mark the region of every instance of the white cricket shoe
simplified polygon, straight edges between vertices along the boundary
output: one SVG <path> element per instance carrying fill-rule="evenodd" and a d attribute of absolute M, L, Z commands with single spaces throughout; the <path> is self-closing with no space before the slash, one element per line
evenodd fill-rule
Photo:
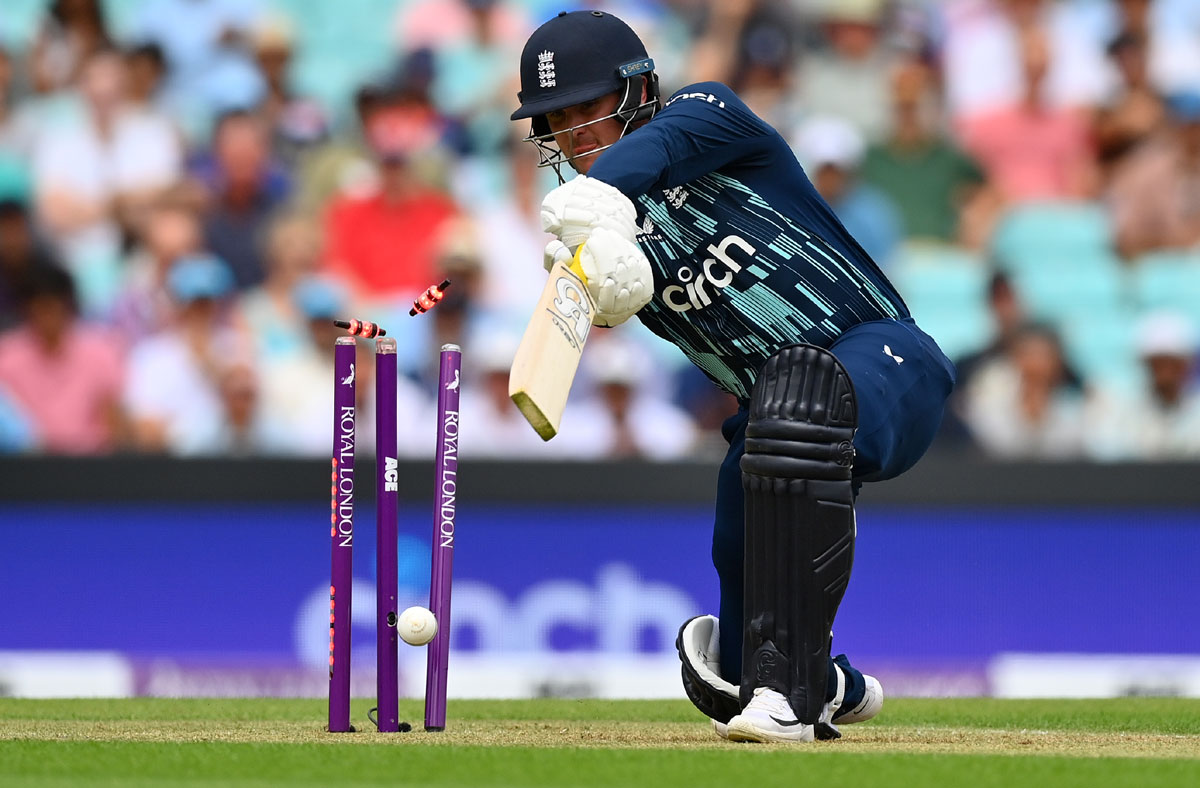
<path fill-rule="evenodd" d="M 852 709 L 842 709 L 833 715 L 833 722 L 840 724 L 849 724 L 861 722 L 874 718 L 881 711 L 884 701 L 884 693 L 880 682 L 874 677 L 863 673 L 865 684 L 865 693 L 862 701 Z"/>
<path fill-rule="evenodd" d="M 728 740 L 741 742 L 814 742 L 814 727 L 800 722 L 783 694 L 765 687 L 754 689 L 753 697 L 741 713 L 730 720 L 727 727 Z"/>
<path fill-rule="evenodd" d="M 866 721 L 877 715 L 882 708 L 884 697 L 881 683 L 873 676 L 862 674 L 865 686 L 863 699 L 853 708 L 844 707 L 843 703 L 846 686 L 846 675 L 842 663 L 849 664 L 844 655 L 839 655 L 834 662 L 836 682 L 836 690 L 833 699 L 826 704 L 814 728 L 816 737 L 821 740 L 828 740 L 840 738 L 841 734 L 837 726 L 844 723 L 849 724 Z"/>
<path fill-rule="evenodd" d="M 877 716 L 883 706 L 884 694 L 881 684 L 876 678 L 864 673 L 865 690 L 863 699 L 853 708 L 842 707 L 840 695 L 844 692 L 844 676 L 839 676 L 838 692 L 833 701 L 827 704 L 821 717 L 821 721 L 814 729 L 817 738 L 833 739 L 841 736 L 836 725 L 864 722 Z M 729 739 L 729 725 L 714 719 L 711 721 L 714 733 L 723 739 Z M 841 666 L 835 664 L 835 668 L 841 673 Z"/>

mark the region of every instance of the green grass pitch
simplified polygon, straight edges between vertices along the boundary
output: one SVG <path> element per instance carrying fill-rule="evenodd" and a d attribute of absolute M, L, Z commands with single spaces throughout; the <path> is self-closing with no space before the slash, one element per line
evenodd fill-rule
<path fill-rule="evenodd" d="M 889 699 L 878 720 L 845 728 L 842 740 L 802 745 L 736 745 L 716 739 L 700 714 L 684 701 L 451 701 L 446 732 L 423 733 L 419 701 L 401 701 L 401 717 L 415 724 L 414 733 L 378 734 L 366 720 L 367 700 L 356 700 L 351 711 L 359 733 L 329 734 L 321 730 L 326 707 L 321 700 L 201 699 L 95 700 L 0 700 L 0 786 L 328 786 L 361 785 L 566 787 L 571 786 L 825 786 L 1125 786 L 1200 785 L 1200 700 L 1130 698 L 1092 701 L 1038 701 Z"/>

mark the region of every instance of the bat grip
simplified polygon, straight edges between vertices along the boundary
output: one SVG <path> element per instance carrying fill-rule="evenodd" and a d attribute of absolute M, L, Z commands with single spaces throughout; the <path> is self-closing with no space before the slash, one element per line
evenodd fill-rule
<path fill-rule="evenodd" d="M 575 252 L 568 268 L 580 278 L 586 286 L 588 284 L 588 280 L 583 270 L 580 259 L 580 255 L 586 243 L 586 241 L 575 250 Z"/>

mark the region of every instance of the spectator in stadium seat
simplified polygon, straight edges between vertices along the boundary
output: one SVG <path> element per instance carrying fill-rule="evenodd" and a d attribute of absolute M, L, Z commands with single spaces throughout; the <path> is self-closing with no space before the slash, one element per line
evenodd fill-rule
<path fill-rule="evenodd" d="M 884 38 L 882 25 L 885 6 L 884 0 L 853 0 L 849 2 L 827 2 L 820 5 L 822 26 L 829 45 L 827 49 L 812 50 L 800 59 L 797 89 L 806 111 L 818 115 L 832 114 L 844 117 L 856 127 L 866 140 L 873 142 L 884 137 L 888 126 L 888 76 L 897 56 L 890 51 Z"/>
<path fill-rule="evenodd" d="M 586 421 L 594 433 L 593 442 L 604 458 L 615 459 L 642 458 L 656 460 L 678 460 L 688 456 L 696 440 L 696 429 L 690 417 L 650 386 L 654 376 L 653 361 L 648 353 L 620 331 L 610 331 L 591 342 L 583 362 L 584 372 L 595 386 L 591 396 L 582 398 L 578 422 Z"/>
<path fill-rule="evenodd" d="M 218 391 L 222 407 L 222 422 L 213 435 L 210 443 L 196 447 L 196 453 L 228 457 L 244 456 L 262 453 L 267 444 L 264 433 L 265 427 L 265 415 L 262 405 L 255 363 L 249 358 L 243 358 L 223 369 L 218 380 Z"/>
<path fill-rule="evenodd" d="M 366 129 L 371 126 L 371 118 L 383 108 L 382 96 L 384 91 L 380 85 L 368 82 L 358 87 L 353 96 L 356 124 L 323 143 L 307 148 L 294 165 L 293 172 L 296 178 L 291 205 L 296 210 L 310 216 L 318 216 L 326 210 L 331 201 L 344 192 L 362 195 L 375 187 L 377 181 L 373 155 L 366 139 Z"/>
<path fill-rule="evenodd" d="M 1056 0 L 956 0 L 924 4 L 937 17 L 933 25 L 941 42 L 941 73 L 945 79 L 946 102 L 955 121 L 999 110 L 1019 102 L 1023 96 L 1022 57 L 1023 40 L 1032 34 L 1045 37 L 1050 41 L 1046 76 L 1040 87 L 1044 105 L 1055 108 L 1090 108 L 1100 100 L 1108 80 L 1102 50 L 1089 35 L 1099 4 L 1088 2 L 1060 2 Z"/>
<path fill-rule="evenodd" d="M 169 114 L 172 110 L 165 97 L 164 85 L 167 72 L 167 65 L 161 48 L 152 42 L 133 45 L 125 49 L 124 54 L 128 75 L 128 100 L 131 105 L 151 111 L 157 111 Z"/>
<path fill-rule="evenodd" d="M 122 398 L 131 421 L 133 444 L 137 450 L 187 455 L 211 452 L 229 442 L 224 387 L 235 367 L 246 363 L 249 356 L 238 335 L 229 326 L 227 314 L 228 299 L 235 285 L 232 272 L 223 262 L 209 255 L 197 255 L 176 261 L 168 272 L 167 286 L 177 305 L 175 319 L 169 329 L 144 339 L 132 347 Z"/>
<path fill-rule="evenodd" d="M 10 55 L 6 48 L 0 45 L 0 129 L 3 129 L 7 120 L 11 115 L 15 101 L 15 69 Z M 0 143 L 3 143 L 4 135 L 0 134 Z"/>
<path fill-rule="evenodd" d="M 1097 112 L 1094 127 L 1098 161 L 1108 177 L 1136 150 L 1166 125 L 1166 104 L 1149 79 L 1147 43 L 1141 34 L 1124 32 L 1112 41 L 1107 50 L 1119 76 L 1119 82 L 1112 94 Z"/>
<path fill-rule="evenodd" d="M 864 154 L 864 141 L 859 131 L 850 122 L 836 116 L 814 116 L 803 123 L 795 135 L 793 146 L 798 159 L 807 172 L 817 190 L 852 235 L 877 264 L 886 270 L 893 257 L 902 238 L 901 217 L 891 199 L 879 189 L 862 181 L 858 173 Z"/>
<path fill-rule="evenodd" d="M 1086 434 L 1088 454 L 1096 459 L 1145 461 L 1194 459 L 1200 456 L 1200 389 L 1195 378 L 1197 352 L 1200 348 L 1195 325 L 1183 315 L 1172 312 L 1156 312 L 1145 316 L 1136 329 L 1136 348 L 1146 371 L 1146 383 L 1136 391 L 1128 392 L 1116 388 L 1099 391 L 1088 405 Z"/>
<path fill-rule="evenodd" d="M 680 368 L 677 374 L 677 393 L 673 401 L 691 418 L 696 430 L 695 441 L 690 452 L 693 459 L 709 459 L 720 460 L 729 448 L 720 431 L 722 423 L 737 412 L 738 404 L 734 396 L 712 385 L 711 381 L 701 370 L 689 364 Z"/>
<path fill-rule="evenodd" d="M 264 452 L 302 456 L 323 456 L 328 454 L 332 437 L 328 416 L 333 405 L 334 350 L 336 339 L 346 333 L 333 325 L 333 320 L 345 316 L 349 303 L 347 294 L 339 282 L 323 276 L 308 276 L 299 281 L 293 289 L 292 299 L 301 316 L 305 332 L 304 341 L 291 352 L 271 355 L 262 360 L 260 370 L 261 408 L 266 420 L 261 431 Z M 399 447 L 403 455 L 425 455 L 432 450 L 434 439 L 430 397 L 403 376 L 397 380 L 397 424 L 402 440 Z M 372 343 L 359 341 L 356 370 L 358 405 L 358 446 L 365 448 L 373 445 L 374 403 L 374 367 Z"/>
<path fill-rule="evenodd" d="M 4 47 L 0 44 L 0 157 L 11 156 L 15 151 L 15 130 L 13 126 L 13 119 L 16 114 L 17 97 L 15 68 L 11 56 Z"/>
<path fill-rule="evenodd" d="M 273 216 L 286 202 L 290 194 L 291 182 L 288 171 L 272 157 L 269 132 L 262 119 L 248 111 L 236 110 L 223 115 L 214 128 L 211 151 L 195 164 L 192 175 L 202 199 L 201 218 L 206 247 L 227 263 L 233 271 L 237 288 L 244 289 L 262 283 L 266 273 L 262 247 L 267 228 Z"/>
<path fill-rule="evenodd" d="M 964 413 L 966 423 L 975 441 L 987 454 L 1004 459 L 1070 459 L 1079 457 L 1082 451 L 1083 429 L 1082 399 L 1078 391 L 1070 385 L 1058 337 L 1051 329 L 1030 325 L 1022 329 L 1013 340 L 1005 356 L 986 363 L 964 389 Z"/>
<path fill-rule="evenodd" d="M 270 430 L 265 451 L 278 454 L 318 456 L 327 452 L 332 436 L 329 425 L 322 423 L 323 415 L 332 407 L 333 396 L 329 382 L 333 379 L 333 349 L 337 338 L 345 334 L 331 323 L 346 311 L 346 296 L 334 282 L 315 278 L 306 278 L 298 282 L 291 296 L 304 330 L 303 342 L 291 352 L 268 355 L 261 360 L 263 405 L 277 429 Z M 361 379 L 356 371 L 357 391 L 361 400 L 365 386 L 369 387 L 374 365 L 360 351 L 356 368 L 367 374 Z M 364 423 L 360 412 L 359 423 Z"/>
<path fill-rule="evenodd" d="M 431 53 L 433 68 L 430 96 L 441 113 L 463 123 L 470 156 L 495 156 L 504 152 L 508 137 L 506 96 L 515 89 L 509 64 L 518 55 L 522 38 L 530 25 L 518 3 L 499 0 L 436 0 L 431 3 L 418 4 L 402 9 L 401 14 L 413 25 L 404 31 L 404 46 L 410 50 L 428 49 Z"/>
<path fill-rule="evenodd" d="M 564 412 L 563 423 L 573 425 L 548 442 L 542 440 L 512 403 L 508 393 L 508 379 L 519 336 L 493 331 L 469 338 L 464 347 L 464 382 L 460 407 L 461 416 L 477 426 L 476 430 L 463 433 L 461 449 L 464 456 L 479 457 L 568 458 L 572 460 L 601 458 L 604 453 L 603 443 L 606 439 L 591 416 L 597 411 L 586 403 L 579 386 Z M 428 436 L 429 443 L 434 440 L 432 428 L 420 427 Z M 432 424 L 434 414 L 430 411 L 422 420 Z"/>
<path fill-rule="evenodd" d="M 167 287 L 168 273 L 175 262 L 202 251 L 203 244 L 199 219 L 195 210 L 186 201 L 174 196 L 166 196 L 152 206 L 139 224 L 134 248 L 124 267 L 122 284 L 111 313 L 111 321 L 130 343 L 166 329 L 174 317 L 175 302 Z"/>
<path fill-rule="evenodd" d="M 992 224 L 987 216 L 990 191 L 986 189 L 986 180 L 980 165 L 938 128 L 939 107 L 929 66 L 914 57 L 900 64 L 893 73 L 891 85 L 891 127 L 886 139 L 869 147 L 861 168 L 861 179 L 888 195 L 901 216 L 904 238 L 954 243 L 985 234 L 971 232 L 965 225 Z"/>
<path fill-rule="evenodd" d="M 118 445 L 123 430 L 119 399 L 123 370 L 123 349 L 116 339 L 99 326 L 83 324 L 78 318 L 75 290 L 70 275 L 58 267 L 39 267 L 27 277 L 22 300 L 23 325 L 0 335 L 0 385 L 30 420 L 39 451 L 62 454 L 94 454 L 112 451 Z"/>
<path fill-rule="evenodd" d="M 183 149 L 172 121 L 164 116 L 128 104 L 126 63 L 118 51 L 107 49 L 93 54 L 83 65 L 79 86 L 85 111 L 76 122 L 60 124 L 40 136 L 33 154 L 32 169 L 38 216 L 76 282 L 85 311 L 106 312 L 119 280 L 117 276 L 123 235 L 135 227 L 141 213 L 181 176 Z"/>
<path fill-rule="evenodd" d="M 1151 250 L 1191 248 L 1200 243 L 1200 162 L 1200 93 L 1184 93 L 1169 98 L 1169 125 L 1161 137 L 1128 157 L 1114 174 L 1108 196 L 1114 222 L 1118 250 L 1127 258 L 1132 259 Z"/>
<path fill-rule="evenodd" d="M 234 316 L 238 329 L 245 332 L 256 348 L 256 355 L 261 359 L 293 353 L 309 341 L 308 319 L 295 298 L 296 287 L 315 273 L 318 266 L 321 240 L 319 230 L 309 218 L 299 214 L 283 214 L 274 218 L 267 230 L 265 241 L 266 277 L 261 284 L 239 295 Z"/>
<path fill-rule="evenodd" d="M 52 0 L 29 54 L 29 69 L 33 88 L 38 93 L 51 93 L 72 88 L 76 85 L 85 62 L 98 52 L 113 45 L 108 32 L 101 0 Z"/>
<path fill-rule="evenodd" d="M 693 13 L 687 25 L 698 32 L 689 53 L 656 58 L 655 70 L 684 67 L 681 73 L 664 72 L 659 75 L 664 84 L 675 84 L 686 75 L 688 81 L 718 81 L 732 86 L 753 110 L 777 128 L 793 128 L 803 119 L 806 108 L 797 88 L 798 64 L 797 52 L 807 38 L 797 9 L 793 5 L 752 0 L 736 2 L 698 4 L 691 10 L 676 4 L 675 13 Z M 646 42 L 650 50 L 658 53 L 669 52 L 667 41 Z M 637 27 L 623 9 L 617 14 Z M 672 67 L 671 60 L 678 60 L 678 65 Z"/>
<path fill-rule="evenodd" d="M 1200 89 L 1200 14 L 1195 0 L 1117 0 L 1109 11 L 1114 16 L 1112 36 L 1131 34 L 1142 39 L 1147 45 L 1150 76 L 1152 83 L 1160 94 L 1168 95 L 1178 92 Z"/>
<path fill-rule="evenodd" d="M 303 153 L 327 140 L 330 132 L 329 120 L 319 102 L 297 94 L 293 88 L 290 73 L 293 63 L 294 34 L 288 21 L 280 17 L 271 17 L 255 25 L 251 33 L 251 43 L 256 63 L 265 81 L 265 92 L 255 111 L 265 122 L 271 136 L 272 148 L 285 164 L 294 167 Z"/>
<path fill-rule="evenodd" d="M 422 179 L 417 171 L 422 154 L 437 151 L 443 131 L 436 113 L 422 100 L 400 96 L 389 98 L 369 115 L 366 136 L 377 166 L 378 183 L 359 193 L 343 193 L 333 200 L 326 213 L 326 264 L 330 271 L 347 280 L 356 291 L 377 298 L 411 300 L 435 281 L 435 262 L 443 230 L 458 212 L 451 198 Z"/>
<path fill-rule="evenodd" d="M 29 275 L 38 269 L 55 265 L 51 252 L 38 236 L 34 228 L 26 206 L 22 201 L 14 199 L 0 199 L 0 330 L 12 328 L 21 321 L 20 298 Z"/>
<path fill-rule="evenodd" d="M 478 333 L 480 323 L 488 319 L 487 310 L 481 301 L 484 280 L 479 237 L 474 228 L 467 221 L 457 220 L 444 232 L 437 255 L 436 274 L 452 281 L 452 286 L 446 291 L 442 303 L 431 313 L 432 338 L 424 357 L 431 362 L 427 372 L 431 381 L 437 381 L 438 371 L 435 365 L 436 349 L 447 343 L 456 343 L 461 338 Z"/>
<path fill-rule="evenodd" d="M 529 22 L 521 6 L 525 4 L 502 0 L 420 0 L 399 4 L 394 22 L 398 46 L 405 51 L 427 48 L 437 51 L 470 43 L 478 37 L 480 25 L 484 26 L 493 39 L 514 42 L 519 47 L 522 37 L 527 34 Z"/>
<path fill-rule="evenodd" d="M 30 191 L 29 158 L 38 129 L 39 119 L 38 102 L 22 96 L 14 58 L 0 41 L 0 197 L 9 198 L 26 197 Z"/>
<path fill-rule="evenodd" d="M 1008 354 L 1013 344 L 1026 324 L 1026 316 L 1016 289 L 1008 275 L 1000 270 L 995 270 L 990 278 L 986 296 L 993 329 L 991 342 L 984 348 L 956 362 L 958 392 L 963 391 L 975 373 L 992 361 L 1002 358 Z M 1071 380 L 1078 382 L 1073 376 L 1068 375 Z"/>
<path fill-rule="evenodd" d="M 1090 143 L 1087 115 L 1082 110 L 1057 108 L 1047 103 L 1043 95 L 1043 86 L 1050 60 L 1049 42 L 1042 30 L 1035 28 L 1023 34 L 1021 41 L 1023 92 L 1019 101 L 992 111 L 986 111 L 964 118 L 959 126 L 964 148 L 979 160 L 1001 197 L 1008 202 L 1085 199 L 1094 195 L 1097 187 L 1097 175 Z"/>
<path fill-rule="evenodd" d="M 979 373 L 1011 356 L 1015 344 L 1027 329 L 1027 317 L 1017 291 L 1008 275 L 997 268 L 990 278 L 987 291 L 988 310 L 992 320 L 992 339 L 986 347 L 956 361 L 957 382 L 939 432 L 939 443 L 963 445 L 970 441 L 970 429 L 968 425 L 968 395 L 972 390 L 972 382 Z M 1064 383 L 1069 391 L 1082 390 L 1083 384 L 1078 372 L 1064 360 L 1062 364 Z"/>
<path fill-rule="evenodd" d="M 265 86 L 248 51 L 248 35 L 262 13 L 260 0 L 147 0 L 139 4 L 131 20 L 130 31 L 132 40 L 157 43 L 164 54 L 169 68 L 166 88 L 172 105 L 178 109 L 182 123 L 192 134 L 204 129 L 214 114 L 251 107 L 260 100 Z"/>

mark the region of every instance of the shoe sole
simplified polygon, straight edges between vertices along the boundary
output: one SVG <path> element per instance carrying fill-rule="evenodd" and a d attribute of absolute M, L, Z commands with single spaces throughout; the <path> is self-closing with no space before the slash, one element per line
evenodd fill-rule
<path fill-rule="evenodd" d="M 783 734 L 766 731 L 755 726 L 749 722 L 735 717 L 727 726 L 727 739 L 734 742 L 755 743 L 793 743 L 812 742 L 814 738 L 813 727 L 806 725 L 798 725 L 802 732 L 795 734 Z"/>

